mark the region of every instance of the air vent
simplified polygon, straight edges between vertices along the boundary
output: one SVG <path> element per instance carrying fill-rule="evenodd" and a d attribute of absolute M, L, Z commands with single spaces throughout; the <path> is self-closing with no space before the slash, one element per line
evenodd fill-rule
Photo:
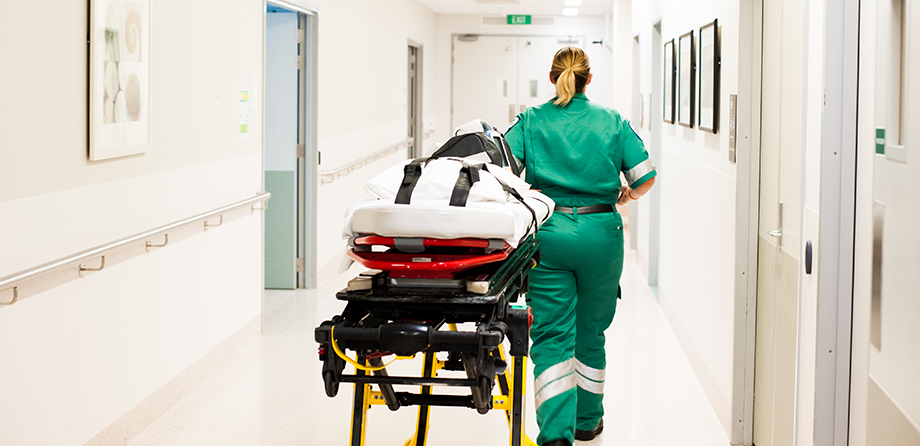
<path fill-rule="evenodd" d="M 482 16 L 482 25 L 507 25 L 507 16 Z M 531 25 L 553 26 L 555 23 L 555 17 L 533 17 L 531 20 Z M 526 25 L 511 25 L 518 27 L 526 27 Z"/>

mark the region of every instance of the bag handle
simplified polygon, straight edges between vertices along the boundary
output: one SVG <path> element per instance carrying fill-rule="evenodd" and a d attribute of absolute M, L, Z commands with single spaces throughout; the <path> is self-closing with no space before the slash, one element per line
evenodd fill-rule
<path fill-rule="evenodd" d="M 465 206 L 468 200 L 471 188 L 474 184 L 480 180 L 479 171 L 483 165 L 475 166 L 464 163 L 463 162 L 450 199 L 449 205 L 461 207 Z"/>
<path fill-rule="evenodd" d="M 410 202 L 411 196 L 422 174 L 422 163 L 427 164 L 428 159 L 424 158 L 420 158 L 414 160 L 404 167 L 404 178 L 397 192 L 395 200 L 395 204 L 409 204 Z"/>

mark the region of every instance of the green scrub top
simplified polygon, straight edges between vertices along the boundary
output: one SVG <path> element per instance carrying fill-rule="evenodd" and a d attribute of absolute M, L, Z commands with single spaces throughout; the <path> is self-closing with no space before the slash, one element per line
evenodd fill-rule
<path fill-rule="evenodd" d="M 549 102 L 529 108 L 518 116 L 504 136 L 514 154 L 526 168 L 525 181 L 551 198 L 560 206 L 575 207 L 616 203 L 621 187 L 619 172 L 623 172 L 629 186 L 634 189 L 655 176 L 656 172 L 642 141 L 623 117 L 615 110 L 590 102 L 583 93 L 577 93 L 567 106 L 561 107 Z"/>

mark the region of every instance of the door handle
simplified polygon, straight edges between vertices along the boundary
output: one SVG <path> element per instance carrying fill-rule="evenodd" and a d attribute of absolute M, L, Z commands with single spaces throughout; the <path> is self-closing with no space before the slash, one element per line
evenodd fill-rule
<path fill-rule="evenodd" d="M 768 232 L 769 235 L 778 239 L 777 242 L 777 247 L 782 249 L 783 243 L 783 214 L 784 204 L 781 200 L 778 204 L 778 211 L 777 220 L 779 228 Z"/>
<path fill-rule="evenodd" d="M 514 121 L 515 115 L 515 106 L 516 105 L 512 104 L 510 105 L 509 106 L 509 123 Z"/>
<path fill-rule="evenodd" d="M 812 275 L 813 251 L 813 245 L 811 241 L 807 241 L 805 248 L 805 275 Z"/>

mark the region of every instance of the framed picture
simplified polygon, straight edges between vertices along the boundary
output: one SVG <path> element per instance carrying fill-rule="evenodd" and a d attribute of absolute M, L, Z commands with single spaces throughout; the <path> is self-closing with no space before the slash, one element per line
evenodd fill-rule
<path fill-rule="evenodd" d="M 679 124 L 683 126 L 692 128 L 694 124 L 695 100 L 696 55 L 695 48 L 694 32 L 692 31 L 679 37 L 678 43 L 679 47 L 678 56 L 678 96 L 677 119 Z"/>
<path fill-rule="evenodd" d="M 718 19 L 700 28 L 699 33 L 699 110 L 698 125 L 699 129 L 713 133 L 717 133 L 718 128 L 719 110 L 720 70 L 720 49 Z"/>
<path fill-rule="evenodd" d="M 150 138 L 150 0 L 90 0 L 90 55 L 89 160 L 100 160 L 141 153 L 148 149 Z"/>
<path fill-rule="evenodd" d="M 664 44 L 664 61 L 663 72 L 664 76 L 663 87 L 664 91 L 662 97 L 664 98 L 663 113 L 663 120 L 670 124 L 674 124 L 675 120 L 675 110 L 676 66 L 675 62 L 676 56 L 676 51 L 673 39 Z"/>

